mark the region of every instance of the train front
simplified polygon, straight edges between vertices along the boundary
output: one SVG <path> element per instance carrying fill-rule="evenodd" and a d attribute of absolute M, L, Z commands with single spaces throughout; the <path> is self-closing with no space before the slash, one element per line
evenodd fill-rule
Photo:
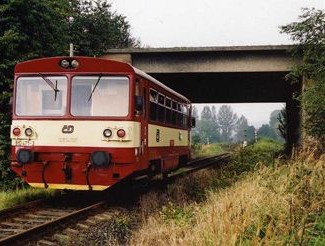
<path fill-rule="evenodd" d="M 132 103 L 132 71 L 127 64 L 93 58 L 64 58 L 56 57 L 29 61 L 18 64 L 15 69 L 15 76 L 13 110 L 13 117 L 11 129 L 12 151 L 12 158 L 11 169 L 33 187 L 60 189 L 87 190 L 104 190 L 116 183 L 134 171 L 138 160 L 140 123 L 133 120 L 131 111 Z"/>

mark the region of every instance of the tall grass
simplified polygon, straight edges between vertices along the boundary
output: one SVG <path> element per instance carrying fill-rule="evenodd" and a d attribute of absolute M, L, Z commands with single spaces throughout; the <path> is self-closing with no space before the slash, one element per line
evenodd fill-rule
<path fill-rule="evenodd" d="M 276 244 L 306 244 L 310 239 L 305 231 L 311 230 L 315 222 L 314 218 L 320 216 L 323 210 L 325 193 L 323 188 L 324 172 L 324 165 L 319 161 L 311 159 L 299 159 L 289 163 L 291 166 L 283 166 L 275 168 L 271 168 L 263 166 L 255 173 L 238 182 L 233 186 L 218 193 L 210 193 L 202 211 L 198 215 L 196 219 L 196 223 L 191 233 L 186 233 L 183 238 L 184 242 L 198 244 L 224 245 L 265 243 Z"/>
<path fill-rule="evenodd" d="M 225 149 L 224 144 L 218 143 L 214 143 L 212 144 L 204 145 L 200 144 L 195 146 L 192 146 L 192 157 L 195 157 L 210 156 L 225 152 Z"/>
<path fill-rule="evenodd" d="M 276 148 L 266 156 L 267 163 L 256 157 L 257 153 L 253 150 L 249 149 L 235 157 L 233 163 L 227 168 L 220 171 L 203 171 L 173 184 L 165 194 L 151 193 L 143 197 L 140 202 L 140 210 L 143 222 L 139 228 L 132 236 L 130 243 L 134 245 L 217 245 L 292 244 L 325 243 L 324 231 L 325 219 L 325 193 L 324 189 L 325 171 L 325 154 L 318 159 L 309 153 L 302 153 L 297 157 L 288 161 L 274 159 L 274 153 L 279 150 Z M 252 156 L 250 167 L 246 162 L 246 169 L 241 168 L 237 169 L 241 162 L 237 159 L 244 153 Z M 248 157 L 244 155 L 244 162 L 248 161 Z M 219 181 L 224 177 L 229 181 Z M 265 158 L 264 152 L 261 157 Z"/>
<path fill-rule="evenodd" d="M 41 198 L 45 198 L 49 197 L 54 196 L 55 192 L 54 190 L 37 189 L 31 188 L 25 188 L 23 189 L 11 191 L 0 191 L 0 210 L 15 206 L 25 202 L 36 200 Z"/>

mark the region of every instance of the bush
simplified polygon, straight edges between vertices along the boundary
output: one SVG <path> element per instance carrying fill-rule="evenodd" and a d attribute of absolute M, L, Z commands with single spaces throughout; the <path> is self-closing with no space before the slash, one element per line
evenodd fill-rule
<path fill-rule="evenodd" d="M 320 81 L 316 83 L 311 87 L 306 90 L 303 95 L 302 100 L 305 113 L 305 119 L 304 126 L 306 133 L 322 141 L 323 143 L 325 140 L 325 108 L 324 104 L 325 100 L 325 79 L 324 81 Z"/>
<path fill-rule="evenodd" d="M 245 148 L 242 148 L 235 152 L 233 158 L 234 171 L 238 174 L 251 171 L 255 169 L 258 165 L 262 163 L 268 165 L 273 164 L 275 159 L 278 157 L 283 149 L 283 144 L 282 144 L 275 140 L 269 139 L 258 139 L 257 143 L 253 143 Z"/>
<path fill-rule="evenodd" d="M 299 21 L 281 27 L 281 31 L 291 35 L 292 40 L 298 42 L 298 44 L 293 50 L 293 55 L 297 58 L 304 61 L 303 63 L 297 64 L 293 69 L 288 76 L 289 79 L 295 81 L 300 81 L 303 76 L 304 90 L 301 96 L 304 113 L 304 127 L 308 135 L 316 139 L 320 142 L 324 142 L 325 128 L 325 106 L 324 102 L 325 98 L 325 55 L 325 12 L 322 10 L 318 10 L 314 9 L 303 9 L 303 13 L 299 17 Z"/>

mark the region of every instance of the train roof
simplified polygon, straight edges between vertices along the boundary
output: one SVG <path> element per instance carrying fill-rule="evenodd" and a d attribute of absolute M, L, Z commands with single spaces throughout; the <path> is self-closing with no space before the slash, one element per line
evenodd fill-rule
<path fill-rule="evenodd" d="M 134 73 L 152 82 L 167 91 L 171 93 L 185 101 L 190 102 L 190 100 L 185 97 L 162 83 L 138 68 L 134 67 L 130 64 L 118 61 L 105 59 L 101 58 L 85 57 L 80 56 L 70 57 L 63 56 L 61 57 L 53 57 L 41 58 L 27 61 L 19 63 L 15 66 L 15 73 L 46 73 L 63 72 L 67 73 L 86 72 L 96 72 L 101 73 L 110 72 L 114 72 L 118 71 L 122 73 Z M 65 69 L 59 66 L 60 62 L 64 59 L 71 60 L 75 59 L 75 60 L 79 61 L 79 67 L 75 69 Z"/>

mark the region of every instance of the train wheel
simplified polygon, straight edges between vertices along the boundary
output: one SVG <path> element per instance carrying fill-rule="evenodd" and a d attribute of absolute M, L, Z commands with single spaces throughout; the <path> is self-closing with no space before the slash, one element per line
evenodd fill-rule
<path fill-rule="evenodd" d="M 161 172 L 161 167 L 160 160 L 153 160 L 155 161 L 151 161 L 148 169 L 148 175 L 150 178 L 154 178 L 153 177 Z"/>
<path fill-rule="evenodd" d="M 164 172 L 163 174 L 162 172 L 162 177 L 164 181 L 167 181 L 168 179 L 168 175 L 169 173 L 168 172 Z"/>

